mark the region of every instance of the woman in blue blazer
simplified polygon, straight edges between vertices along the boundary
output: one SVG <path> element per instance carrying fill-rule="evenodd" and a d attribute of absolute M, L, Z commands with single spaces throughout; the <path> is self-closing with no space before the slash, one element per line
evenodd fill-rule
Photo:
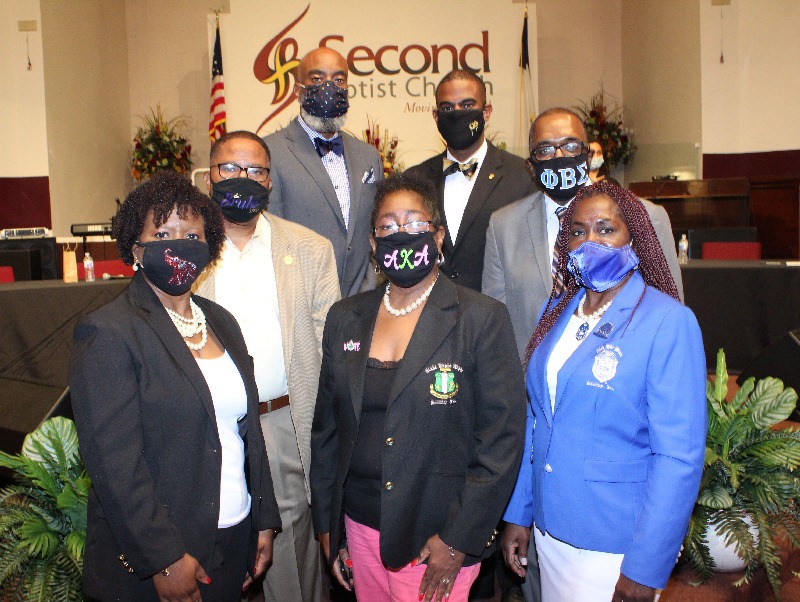
<path fill-rule="evenodd" d="M 351 586 L 339 567 L 351 564 L 357 600 L 413 601 L 437 599 L 465 602 L 481 560 L 493 552 L 496 526 L 512 490 L 523 442 L 524 382 L 508 313 L 502 303 L 451 282 L 437 270 L 444 233 L 432 188 L 425 182 L 395 176 L 379 184 L 373 214 L 373 250 L 390 283 L 380 289 L 351 297 L 332 305 L 325 325 L 322 369 L 312 432 L 311 491 L 314 523 L 331 558 L 334 575 L 346 588 Z"/>
<path fill-rule="evenodd" d="M 678 301 L 678 293 L 645 208 L 633 194 L 606 181 L 581 190 L 566 212 L 557 244 L 559 270 L 567 287 L 559 298 L 551 294 L 528 348 L 527 386 L 529 401 L 524 455 L 514 494 L 503 518 L 510 523 L 502 540 L 508 566 L 523 576 L 531 526 L 536 539 L 544 602 L 583 601 L 652 601 L 656 590 L 664 587 L 675 564 L 696 497 L 703 466 L 706 428 L 705 363 L 701 334 L 693 313 Z"/>

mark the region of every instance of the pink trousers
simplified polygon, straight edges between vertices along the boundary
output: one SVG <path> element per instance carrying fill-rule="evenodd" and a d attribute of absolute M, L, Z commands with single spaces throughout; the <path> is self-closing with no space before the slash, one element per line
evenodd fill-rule
<path fill-rule="evenodd" d="M 345 515 L 345 524 L 349 554 L 353 564 L 352 568 L 355 593 L 358 601 L 369 602 L 380 601 L 403 602 L 419 602 L 419 588 L 427 565 L 423 564 L 412 567 L 408 565 L 396 570 L 390 569 L 383 564 L 380 554 L 379 531 L 354 521 Z M 459 571 L 449 598 L 449 602 L 466 602 L 471 585 L 477 577 L 480 567 L 479 563 L 468 567 L 464 567 Z"/>

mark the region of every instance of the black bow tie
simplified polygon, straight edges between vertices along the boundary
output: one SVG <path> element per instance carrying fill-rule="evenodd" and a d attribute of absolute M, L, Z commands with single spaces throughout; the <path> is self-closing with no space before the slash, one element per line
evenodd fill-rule
<path fill-rule="evenodd" d="M 446 177 L 459 171 L 464 174 L 467 179 L 471 180 L 475 173 L 478 167 L 477 158 L 472 158 L 466 163 L 462 164 L 443 157 L 443 172 L 445 177 Z"/>
<path fill-rule="evenodd" d="M 343 156 L 344 148 L 343 143 L 343 139 L 341 136 L 337 136 L 329 140 L 327 140 L 320 138 L 315 138 L 314 141 L 315 147 L 320 157 L 326 156 L 329 152 L 333 151 L 337 156 Z"/>

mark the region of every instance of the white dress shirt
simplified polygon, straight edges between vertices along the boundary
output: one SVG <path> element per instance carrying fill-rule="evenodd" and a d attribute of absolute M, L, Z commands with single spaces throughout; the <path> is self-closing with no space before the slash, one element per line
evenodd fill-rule
<path fill-rule="evenodd" d="M 350 189 L 348 175 L 344 155 L 340 156 L 330 150 L 325 156 L 321 157 L 322 162 L 330 178 L 336 194 L 342 213 L 345 225 L 345 228 L 349 228 L 350 198 Z M 323 136 L 314 130 L 298 115 L 298 121 L 313 143 L 316 138 L 327 141 Z M 338 137 L 341 135 L 337 132 L 332 138 Z"/>
<path fill-rule="evenodd" d="M 477 158 L 477 168 L 472 178 L 468 178 L 462 173 L 458 171 L 445 177 L 444 194 L 444 208 L 446 221 L 451 242 L 455 244 L 466 207 L 474 185 L 477 180 L 488 150 L 488 145 L 485 139 L 483 143 L 475 153 L 463 161 L 457 161 L 448 150 L 446 155 L 448 159 L 462 163 L 466 163 L 473 158 Z"/>
<path fill-rule="evenodd" d="M 241 252 L 226 236 L 215 275 L 216 301 L 232 313 L 240 325 L 249 353 L 254 359 L 256 381 L 258 386 L 259 400 L 263 402 L 280 397 L 288 393 L 278 302 L 278 296 L 271 247 L 271 229 L 268 221 L 262 214 L 258 219 L 255 232 Z"/>

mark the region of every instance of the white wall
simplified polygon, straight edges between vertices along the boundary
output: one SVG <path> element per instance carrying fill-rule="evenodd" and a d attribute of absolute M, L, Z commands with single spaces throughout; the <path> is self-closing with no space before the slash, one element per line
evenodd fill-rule
<path fill-rule="evenodd" d="M 800 119 L 798 112 L 800 93 L 800 70 L 796 64 L 800 52 L 800 3 L 796 0 L 733 0 L 730 6 L 710 6 L 710 2 L 700 0 L 700 26 L 702 78 L 702 136 L 704 153 L 740 153 L 795 149 L 800 148 Z M 724 63 L 720 63 L 720 51 L 724 53 Z"/>
<path fill-rule="evenodd" d="M 115 199 L 125 197 L 130 166 L 128 67 L 123 0 L 65 2 L 58 0 L 41 0 L 51 207 L 53 231 L 57 237 L 68 236 L 71 223 L 109 222 L 116 210 Z"/>
<path fill-rule="evenodd" d="M 0 113 L 3 125 L 3 143 L 0 147 L 0 177 L 31 177 L 48 175 L 44 72 L 42 49 L 42 32 L 39 0 L 3 0 L 0 4 L 0 72 L 2 76 L 2 93 L 0 97 Z M 18 21 L 36 21 L 37 32 L 18 32 Z M 28 71 L 28 46 L 32 68 Z"/>
<path fill-rule="evenodd" d="M 670 0 L 668 10 L 665 3 L 636 0 L 622 0 L 622 67 L 626 125 L 634 130 L 634 140 L 639 149 L 626 170 L 627 181 L 650 180 L 652 176 L 677 175 L 682 179 L 700 178 L 701 106 L 700 41 L 699 10 L 698 1 L 709 4 L 711 0 Z"/>
<path fill-rule="evenodd" d="M 539 99 L 540 111 L 557 106 L 573 107 L 588 102 L 595 93 L 602 88 L 608 97 L 623 100 L 623 83 L 621 29 L 621 14 L 622 0 L 536 0 L 538 39 Z"/>

